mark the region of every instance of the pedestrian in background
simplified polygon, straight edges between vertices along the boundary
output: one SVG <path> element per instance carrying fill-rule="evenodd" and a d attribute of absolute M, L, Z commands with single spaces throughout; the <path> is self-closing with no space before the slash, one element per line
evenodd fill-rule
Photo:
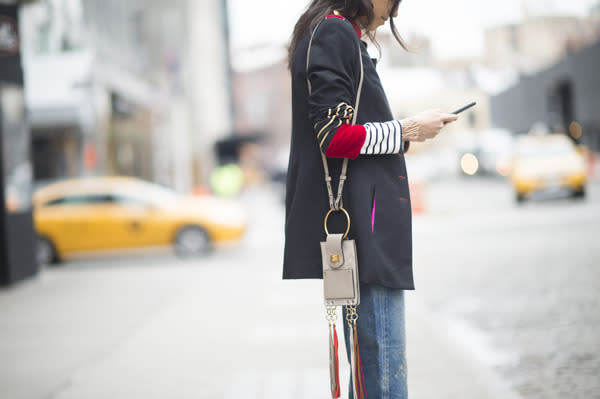
<path fill-rule="evenodd" d="M 324 241 L 323 218 L 329 207 L 320 150 L 327 156 L 334 187 L 340 174 L 343 158 L 350 158 L 343 202 L 351 217 L 350 237 L 356 240 L 359 270 L 361 303 L 358 308 L 358 335 L 367 393 L 370 398 L 407 398 L 404 311 L 404 290 L 413 290 L 411 212 L 408 180 L 403 153 L 407 150 L 410 141 L 423 141 L 435 137 L 446 123 L 457 120 L 456 116 L 431 109 L 401 120 L 394 119 L 373 61 L 367 52 L 366 35 L 374 43 L 375 30 L 389 20 L 395 38 L 404 49 L 409 49 L 394 26 L 393 17 L 397 16 L 400 0 L 313 0 L 295 25 L 289 49 L 289 63 L 292 79 L 292 132 L 286 191 L 285 249 L 283 279 L 322 278 L 320 241 Z M 361 61 L 365 70 L 356 125 L 350 125 L 359 85 Z M 345 220 L 331 220 L 330 231 L 345 231 Z M 318 25 L 310 48 L 310 61 L 307 66 L 307 52 L 312 31 Z"/>

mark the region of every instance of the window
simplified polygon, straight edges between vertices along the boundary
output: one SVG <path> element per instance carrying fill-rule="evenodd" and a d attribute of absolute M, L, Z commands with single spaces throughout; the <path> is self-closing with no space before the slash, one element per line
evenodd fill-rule
<path fill-rule="evenodd" d="M 112 196 L 105 194 L 91 194 L 87 195 L 77 195 L 61 197 L 48 202 L 43 206 L 68 205 L 77 205 L 100 204 L 104 204 L 114 202 Z"/>
<path fill-rule="evenodd" d="M 119 195 L 111 195 L 110 198 L 110 202 L 121 205 L 126 206 L 141 207 L 145 207 L 149 206 L 149 204 L 139 199 L 127 196 Z"/>

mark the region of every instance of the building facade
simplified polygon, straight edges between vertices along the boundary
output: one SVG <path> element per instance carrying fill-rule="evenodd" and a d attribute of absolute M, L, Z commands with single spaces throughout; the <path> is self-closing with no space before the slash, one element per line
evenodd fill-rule
<path fill-rule="evenodd" d="M 118 93 L 121 103 L 138 122 L 128 120 L 125 126 L 121 123 L 115 123 L 110 133 L 114 146 L 112 165 L 117 173 L 126 173 L 137 164 L 157 182 L 175 187 L 180 191 L 189 191 L 194 186 L 206 184 L 211 169 L 215 166 L 214 145 L 217 140 L 231 134 L 232 120 L 226 1 L 222 0 L 195 1 L 191 0 L 177 0 L 168 2 L 161 0 L 136 0 L 125 2 L 114 0 L 83 0 L 86 19 L 89 23 L 90 41 L 97 50 L 97 80 Z"/>
<path fill-rule="evenodd" d="M 533 125 L 540 122 L 547 126 L 549 130 L 567 133 L 576 141 L 584 143 L 596 151 L 600 150 L 600 86 L 600 79 L 598 79 L 598 65 L 600 65 L 600 41 L 565 56 L 555 64 L 531 76 L 522 76 L 517 84 L 491 98 L 491 103 L 493 123 L 497 126 L 504 127 L 518 133 L 529 131 Z"/>
<path fill-rule="evenodd" d="M 592 9 L 587 17 L 567 16 L 540 16 L 534 17 L 526 16 L 522 22 L 497 26 L 486 29 L 485 34 L 485 64 L 492 68 L 514 67 L 524 74 L 533 74 L 555 63 L 570 53 L 595 42 L 600 38 L 600 4 Z"/>
<path fill-rule="evenodd" d="M 35 176 L 38 181 L 93 174 L 130 175 L 157 182 L 187 193 L 195 186 L 206 184 L 211 169 L 215 166 L 214 142 L 231 133 L 231 105 L 229 64 L 227 46 L 227 17 L 225 0 L 208 0 L 201 2 L 190 0 L 133 0 L 124 2 L 115 0 L 39 0 L 23 8 L 24 34 L 27 49 L 24 59 L 26 76 L 31 83 L 29 87 L 28 106 L 34 132 Z"/>

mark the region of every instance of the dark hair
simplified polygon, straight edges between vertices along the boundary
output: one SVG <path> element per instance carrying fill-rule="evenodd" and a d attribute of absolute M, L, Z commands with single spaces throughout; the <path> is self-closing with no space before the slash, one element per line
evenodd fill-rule
<path fill-rule="evenodd" d="M 288 48 L 288 65 L 291 70 L 292 58 L 298 43 L 305 34 L 327 16 L 331 14 L 334 10 L 338 11 L 340 15 L 351 21 L 362 16 L 366 16 L 367 20 L 366 26 L 370 25 L 374 18 L 373 11 L 373 6 L 371 0 L 312 0 L 308 7 L 298 20 L 294 28 L 290 44 Z M 396 40 L 405 50 L 410 51 L 408 46 L 397 30 L 392 16 L 399 6 L 401 0 L 393 0 L 394 2 L 390 17 L 390 25 L 392 33 Z M 367 34 L 379 49 L 374 32 L 367 32 Z"/>

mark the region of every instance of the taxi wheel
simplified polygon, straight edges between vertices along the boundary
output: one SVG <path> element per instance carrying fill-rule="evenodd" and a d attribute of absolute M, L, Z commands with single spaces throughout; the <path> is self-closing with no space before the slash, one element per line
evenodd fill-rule
<path fill-rule="evenodd" d="M 204 229 L 198 226 L 187 226 L 180 229 L 176 235 L 175 240 L 175 251 L 178 256 L 186 257 L 204 255 L 210 251 L 211 247 L 210 237 Z"/>
<path fill-rule="evenodd" d="M 39 265 L 49 265 L 54 263 L 58 263 L 59 260 L 57 256 L 56 250 L 53 243 L 48 239 L 44 237 L 38 236 L 36 239 L 36 249 L 35 256 L 36 254 L 36 259 Z"/>
<path fill-rule="evenodd" d="M 520 204 L 524 203 L 525 199 L 526 199 L 524 194 L 520 193 L 517 193 L 515 198 L 517 203 Z"/>
<path fill-rule="evenodd" d="M 573 192 L 573 194 L 572 194 L 574 198 L 583 199 L 585 196 L 585 187 L 581 186 L 583 187 L 581 187 Z"/>

